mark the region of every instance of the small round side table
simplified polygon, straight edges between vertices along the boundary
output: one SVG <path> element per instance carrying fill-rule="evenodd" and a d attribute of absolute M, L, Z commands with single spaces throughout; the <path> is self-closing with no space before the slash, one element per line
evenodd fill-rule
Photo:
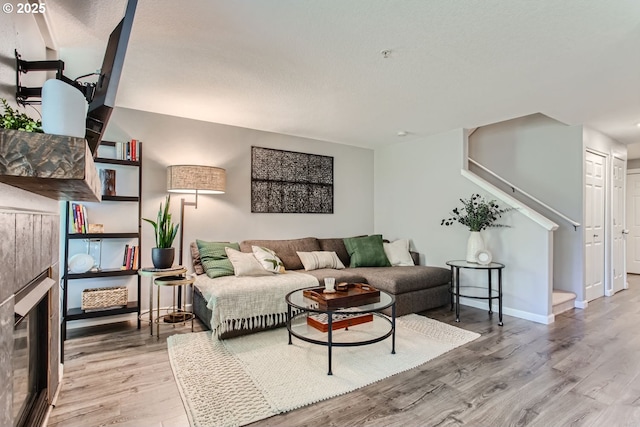
<path fill-rule="evenodd" d="M 189 320 L 191 320 L 191 330 L 193 333 L 194 323 L 194 316 L 192 312 L 189 312 L 176 306 L 176 289 L 180 289 L 184 292 L 182 300 L 186 302 L 186 289 L 188 285 L 191 285 L 192 298 L 193 301 L 194 293 L 194 288 L 193 284 L 196 278 L 180 275 L 178 276 L 164 276 L 154 279 L 154 284 L 158 286 L 169 286 L 173 287 L 173 299 L 172 310 L 164 318 L 166 322 L 169 319 L 168 323 L 172 324 L 179 323 L 184 323 Z M 156 319 L 157 325 L 156 330 L 157 334 L 157 338 L 159 338 L 159 334 L 161 321 L 160 314 L 160 288 L 157 291 L 157 308 Z"/>
<path fill-rule="evenodd" d="M 167 269 L 160 269 L 152 267 L 145 267 L 138 270 L 138 275 L 145 277 L 151 277 L 151 282 L 149 288 L 149 323 L 151 331 L 150 332 L 151 336 L 153 336 L 153 287 L 153 278 L 158 277 L 167 276 L 184 275 L 187 271 L 185 267 L 181 265 L 177 265 Z"/>
<path fill-rule="evenodd" d="M 492 262 L 486 265 L 468 262 L 464 260 L 452 260 L 445 263 L 451 267 L 451 309 L 453 309 L 455 297 L 456 318 L 455 322 L 459 322 L 460 304 L 460 297 L 488 300 L 489 308 L 489 315 L 493 314 L 492 307 L 492 300 L 497 299 L 498 303 L 499 326 L 503 326 L 502 313 L 502 271 L 506 265 L 496 262 Z M 486 289 L 474 286 L 460 286 L 460 268 L 461 269 L 484 270 L 488 271 L 488 285 Z M 492 289 L 492 271 L 497 271 L 498 279 L 498 290 Z M 465 295 L 460 293 L 465 291 Z"/>

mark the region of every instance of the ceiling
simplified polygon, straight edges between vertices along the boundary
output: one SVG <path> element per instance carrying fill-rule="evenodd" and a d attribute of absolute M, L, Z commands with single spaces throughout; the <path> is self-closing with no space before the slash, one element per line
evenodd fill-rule
<path fill-rule="evenodd" d="M 374 147 L 418 138 L 457 128 L 472 128 L 538 112 L 568 124 L 585 124 L 627 144 L 640 142 L 640 50 L 640 2 L 636 0 L 272 0 L 189 0 L 139 0 L 128 52 L 116 102 L 117 106 L 365 147 Z M 78 75 L 98 69 L 109 34 L 123 15 L 126 1 L 47 0 L 49 27 L 67 65 L 76 61 L 86 67 Z"/>

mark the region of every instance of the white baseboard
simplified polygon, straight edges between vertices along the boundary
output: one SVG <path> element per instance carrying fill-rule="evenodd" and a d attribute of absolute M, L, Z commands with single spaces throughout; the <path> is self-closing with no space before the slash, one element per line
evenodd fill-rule
<path fill-rule="evenodd" d="M 584 300 L 585 301 L 580 301 L 576 300 L 574 303 L 574 306 L 577 308 L 582 309 L 586 309 L 588 306 L 588 301 Z"/>
<path fill-rule="evenodd" d="M 543 324 L 549 324 L 554 323 L 556 317 L 552 314 L 547 315 L 547 316 L 519 310 L 503 306 L 503 315 L 506 315 Z M 460 299 L 461 305 L 469 306 L 480 309 L 488 310 L 488 303 L 477 300 L 461 297 Z M 494 303 L 492 306 L 492 311 L 494 312 L 494 316 L 497 316 L 498 310 L 498 304 Z M 461 312 L 461 319 L 464 316 Z"/>

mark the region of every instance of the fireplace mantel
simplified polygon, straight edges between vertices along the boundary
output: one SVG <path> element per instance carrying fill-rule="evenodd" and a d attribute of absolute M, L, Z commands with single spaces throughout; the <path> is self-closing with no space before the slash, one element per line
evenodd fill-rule
<path fill-rule="evenodd" d="M 57 200 L 92 201 L 100 201 L 100 182 L 91 152 L 85 139 L 80 138 L 4 129 L 0 129 L 0 182 L 34 193 Z"/>

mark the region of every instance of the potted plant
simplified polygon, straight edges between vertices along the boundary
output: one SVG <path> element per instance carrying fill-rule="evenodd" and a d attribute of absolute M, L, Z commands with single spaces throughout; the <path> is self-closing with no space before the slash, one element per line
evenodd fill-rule
<path fill-rule="evenodd" d="M 142 219 L 154 226 L 156 247 L 152 248 L 152 262 L 155 268 L 163 269 L 164 268 L 170 268 L 173 264 L 175 256 L 175 250 L 172 245 L 177 233 L 180 224 L 173 225 L 169 211 L 170 201 L 170 196 L 167 194 L 164 207 L 161 202 L 156 221 L 144 218 Z"/>
<path fill-rule="evenodd" d="M 4 108 L 4 113 L 0 117 L 0 128 L 6 129 L 19 130 L 30 132 L 43 133 L 41 120 L 32 119 L 24 113 L 19 113 L 8 105 L 7 99 L 0 98 L 0 101 Z"/>
<path fill-rule="evenodd" d="M 440 225 L 450 226 L 457 222 L 469 228 L 470 234 L 467 245 L 467 250 L 466 261 L 475 263 L 477 251 L 484 249 L 484 242 L 479 232 L 489 227 L 507 227 L 507 225 L 495 223 L 501 215 L 513 209 L 511 208 L 502 208 L 497 204 L 495 200 L 487 200 L 478 194 L 472 194 L 469 199 L 459 199 L 462 204 L 462 209 L 455 208 L 450 212 L 451 217 L 442 220 Z"/>

